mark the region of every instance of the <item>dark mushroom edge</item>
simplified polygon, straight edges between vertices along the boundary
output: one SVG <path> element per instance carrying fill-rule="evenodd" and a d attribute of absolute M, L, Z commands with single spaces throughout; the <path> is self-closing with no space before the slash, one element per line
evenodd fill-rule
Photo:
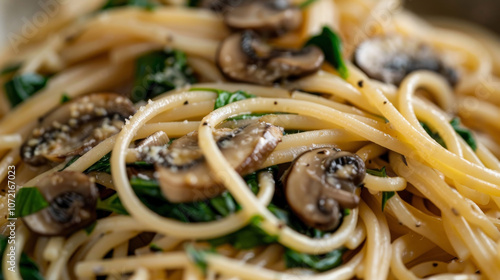
<path fill-rule="evenodd" d="M 96 206 L 99 193 L 97 188 L 92 180 L 87 176 L 81 173 L 72 171 L 62 171 L 50 175 L 40 180 L 37 187 L 46 200 L 49 202 L 49 206 L 38 212 L 22 218 L 25 225 L 32 231 L 38 234 L 46 236 L 65 236 L 84 228 L 92 223 L 96 220 Z"/>
<path fill-rule="evenodd" d="M 162 192 L 169 201 L 174 203 L 198 201 L 216 196 L 223 192 L 224 188 L 214 180 L 209 167 L 198 144 L 198 132 L 192 132 L 178 139 L 174 140 L 168 148 L 158 147 L 146 147 L 142 149 L 141 154 L 144 161 L 155 164 L 155 175 L 159 181 Z M 234 129 L 217 129 L 214 136 L 220 150 L 231 166 L 241 175 L 245 175 L 257 170 L 281 140 L 283 134 L 282 129 L 267 123 L 257 121 L 245 126 Z"/>
<path fill-rule="evenodd" d="M 457 71 L 447 66 L 440 58 L 438 53 L 429 45 L 415 39 L 402 37 L 397 35 L 387 35 L 370 38 L 364 41 L 356 48 L 353 59 L 355 64 L 371 78 L 387 83 L 393 84 L 399 86 L 405 77 L 412 72 L 419 70 L 427 70 L 435 72 L 443 76 L 451 86 L 455 86 L 458 82 L 458 78 Z"/>
<path fill-rule="evenodd" d="M 275 49 L 268 45 L 255 33 L 251 31 L 246 31 L 242 33 L 237 33 L 228 37 L 221 43 L 216 56 L 216 61 L 217 65 L 223 74 L 227 77 L 234 80 L 245 82 L 265 85 L 269 85 L 290 78 L 294 78 L 304 76 L 315 72 L 319 70 L 324 60 L 324 54 L 317 46 L 307 46 L 300 50 L 286 49 Z"/>
<path fill-rule="evenodd" d="M 284 186 L 286 199 L 293 212 L 307 225 L 321 230 L 328 231 L 335 229 L 339 224 L 342 217 L 342 213 L 341 209 L 349 208 L 350 209 L 358 206 L 360 198 L 354 193 L 357 186 L 362 183 L 366 173 L 365 165 L 362 159 L 358 156 L 349 152 L 336 150 L 332 148 L 319 148 L 304 153 L 295 159 L 291 166 L 283 176 L 282 182 Z"/>
<path fill-rule="evenodd" d="M 21 148 L 21 157 L 25 163 L 35 166 L 39 166 L 49 162 L 63 162 L 68 156 L 82 155 L 96 145 L 107 138 L 119 132 L 123 126 L 124 120 L 135 113 L 135 109 L 132 103 L 126 98 L 114 93 L 97 93 L 76 98 L 55 109 L 39 120 L 39 125 L 31 133 Z"/>

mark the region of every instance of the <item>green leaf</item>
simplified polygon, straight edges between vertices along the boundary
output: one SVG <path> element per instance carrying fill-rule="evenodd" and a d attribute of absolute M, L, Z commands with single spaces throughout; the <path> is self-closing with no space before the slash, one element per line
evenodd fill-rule
<path fill-rule="evenodd" d="M 349 208 L 344 208 L 343 211 L 343 216 L 346 217 L 346 216 L 350 215 L 351 211 Z"/>
<path fill-rule="evenodd" d="M 186 252 L 191 259 L 198 267 L 202 271 L 205 276 L 206 274 L 208 265 L 205 258 L 206 251 L 199 250 L 195 249 L 192 245 L 186 245 L 185 248 Z"/>
<path fill-rule="evenodd" d="M 420 124 L 431 138 L 433 138 L 436 142 L 442 146 L 442 147 L 447 148 L 445 143 L 444 141 L 439 134 L 440 133 L 435 132 L 426 124 L 422 122 L 420 122 Z"/>
<path fill-rule="evenodd" d="M 77 155 L 77 156 L 72 157 L 65 165 L 62 169 L 59 170 L 59 172 L 64 170 L 80 158 L 82 156 Z"/>
<path fill-rule="evenodd" d="M 182 87 L 196 82 L 192 69 L 188 66 L 186 56 L 184 52 L 176 50 L 158 51 L 148 53 L 138 58 L 136 62 L 135 79 L 131 99 L 134 102 L 151 99 L 163 93 L 173 89 Z"/>
<path fill-rule="evenodd" d="M 224 217 L 236 212 L 236 203 L 234 199 L 230 193 L 229 192 L 225 192 L 220 195 L 220 196 L 210 199 L 210 204 L 218 213 Z"/>
<path fill-rule="evenodd" d="M 187 6 L 190 7 L 197 7 L 201 4 L 201 0 L 188 0 L 187 2 Z"/>
<path fill-rule="evenodd" d="M 255 95 L 246 93 L 246 92 L 239 90 L 232 93 L 231 92 L 223 91 L 219 93 L 217 98 L 216 99 L 214 107 L 214 110 L 222 107 L 234 102 L 256 97 Z"/>
<path fill-rule="evenodd" d="M 460 135 L 467 144 L 475 151 L 477 150 L 477 144 L 474 138 L 472 133 L 469 129 L 465 128 L 460 125 L 460 118 L 456 117 L 449 122 L 458 135 Z"/>
<path fill-rule="evenodd" d="M 117 194 L 116 193 L 111 196 L 103 200 L 99 199 L 98 199 L 96 208 L 100 210 L 108 211 L 109 212 L 113 212 L 117 214 L 124 215 L 129 215 L 128 211 L 125 208 L 121 202 Z"/>
<path fill-rule="evenodd" d="M 163 249 L 157 245 L 153 243 L 152 242 L 149 246 L 150 250 L 154 252 L 163 252 Z"/>
<path fill-rule="evenodd" d="M 288 135 L 300 133 L 305 132 L 305 130 L 291 129 L 287 129 L 289 130 L 284 130 L 283 135 Z"/>
<path fill-rule="evenodd" d="M 303 1 L 300 5 L 299 3 L 299 7 L 300 9 L 304 9 L 306 8 L 310 5 L 317 1 L 318 0 L 307 0 Z"/>
<path fill-rule="evenodd" d="M 95 228 L 97 224 L 97 221 L 94 222 L 85 228 L 84 231 L 85 231 L 87 235 L 91 235 Z"/>
<path fill-rule="evenodd" d="M 27 254 L 23 252 L 21 255 L 19 265 L 19 269 L 22 279 L 27 280 L 42 280 L 44 279 L 37 265 L 34 261 L 29 258 Z M 9 242 L 9 238 L 0 234 L 0 258 L 2 258 L 2 263 L 8 261 L 3 259 L 4 253 L 6 249 L 14 245 Z M 6 279 L 0 269 L 0 280 Z"/>
<path fill-rule="evenodd" d="M 395 194 L 395 192 L 393 191 L 390 191 L 386 192 L 382 192 L 382 204 L 381 208 L 383 212 L 385 207 L 385 206 L 388 200 L 394 196 Z"/>
<path fill-rule="evenodd" d="M 326 61 L 330 63 L 339 73 L 342 78 L 345 79 L 349 76 L 348 70 L 344 62 L 342 55 L 342 44 L 341 40 L 337 34 L 332 31 L 328 26 L 324 26 L 321 34 L 314 36 L 307 41 L 305 45 L 314 45 L 320 48 L 323 52 L 325 56 Z"/>
<path fill-rule="evenodd" d="M 277 242 L 278 238 L 277 236 L 271 236 L 259 227 L 263 217 L 255 216 L 250 219 L 250 220 L 248 225 L 235 232 L 229 234 L 225 236 L 207 240 L 213 247 L 216 247 L 225 244 L 229 244 L 239 250 L 251 249 L 255 247 L 273 243 Z"/>
<path fill-rule="evenodd" d="M 15 72 L 21 68 L 22 64 L 23 63 L 16 63 L 18 64 L 14 64 L 8 65 L 2 69 L 0 71 L 0 76 L 6 75 Z"/>
<path fill-rule="evenodd" d="M 60 104 L 63 104 L 71 100 L 71 98 L 65 93 L 63 93 L 60 100 Z"/>
<path fill-rule="evenodd" d="M 101 8 L 101 10 L 105 10 L 114 8 L 118 7 L 129 6 L 133 6 L 140 7 L 144 8 L 148 10 L 153 10 L 157 5 L 150 0 L 108 0 L 105 5 Z"/>
<path fill-rule="evenodd" d="M 284 255 L 286 267 L 289 268 L 305 268 L 312 269 L 319 272 L 330 270 L 342 264 L 342 256 L 345 250 L 344 248 L 339 249 L 331 251 L 326 254 L 320 255 L 312 255 L 298 252 L 287 248 Z"/>
<path fill-rule="evenodd" d="M 15 217 L 24 217 L 30 215 L 39 211 L 49 206 L 49 204 L 40 191 L 37 187 L 23 187 L 17 192 L 16 197 L 16 212 Z"/>
<path fill-rule="evenodd" d="M 28 99 L 41 89 L 44 88 L 48 80 L 47 78 L 41 75 L 34 73 L 30 73 L 13 77 L 12 79 L 5 83 L 4 88 L 7 96 L 13 108 Z"/>
<path fill-rule="evenodd" d="M 374 176 L 381 177 L 387 177 L 386 168 L 384 165 L 381 169 L 367 169 L 366 172 L 367 173 Z"/>

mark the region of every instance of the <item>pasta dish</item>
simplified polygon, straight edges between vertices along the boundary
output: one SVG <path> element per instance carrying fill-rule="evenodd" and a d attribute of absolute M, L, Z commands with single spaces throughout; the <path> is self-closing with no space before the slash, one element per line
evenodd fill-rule
<path fill-rule="evenodd" d="M 426 21 L 405 10 L 398 0 L 119 0 L 53 1 L 29 22 L 36 32 L 15 35 L 0 56 L 0 212 L 2 280 L 32 279 L 268 279 L 499 279 L 500 269 L 500 57 L 498 39 L 486 31 L 457 21 Z"/>

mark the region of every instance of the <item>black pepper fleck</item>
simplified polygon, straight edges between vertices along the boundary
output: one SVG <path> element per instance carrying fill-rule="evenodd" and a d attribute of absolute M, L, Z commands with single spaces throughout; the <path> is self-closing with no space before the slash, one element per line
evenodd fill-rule
<path fill-rule="evenodd" d="M 182 104 L 186 105 L 190 104 L 189 103 L 187 100 Z"/>
<path fill-rule="evenodd" d="M 208 124 L 209 123 L 205 122 L 204 121 L 203 126 L 207 126 Z"/>
<path fill-rule="evenodd" d="M 358 80 L 358 85 L 361 89 L 363 86 L 364 82 L 365 81 L 361 80 L 359 82 Z"/>
<path fill-rule="evenodd" d="M 384 105 L 387 104 L 387 101 L 384 101 L 383 103 Z"/>
<path fill-rule="evenodd" d="M 402 156 L 402 160 L 405 165 L 408 166 L 406 158 L 403 154 Z"/>
<path fill-rule="evenodd" d="M 318 151 L 317 154 L 325 154 L 325 151 Z"/>
<path fill-rule="evenodd" d="M 432 263 L 433 267 L 437 267 L 438 265 L 438 263 L 433 263 L 433 265 Z"/>
<path fill-rule="evenodd" d="M 277 105 L 279 103 L 276 101 L 274 101 L 274 105 Z"/>

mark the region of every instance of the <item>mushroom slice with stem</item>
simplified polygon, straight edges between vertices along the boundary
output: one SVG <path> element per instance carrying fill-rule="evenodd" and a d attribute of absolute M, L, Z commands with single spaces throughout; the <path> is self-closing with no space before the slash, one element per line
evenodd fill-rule
<path fill-rule="evenodd" d="M 152 150 L 143 156 L 145 161 L 156 163 L 156 175 L 159 181 L 163 193 L 168 200 L 176 203 L 197 201 L 216 196 L 224 191 L 224 187 L 215 181 L 198 144 L 198 132 L 193 132 L 172 142 L 168 149 L 164 149 L 156 152 Z M 257 121 L 251 124 L 234 129 L 220 129 L 216 130 L 214 137 L 221 152 L 232 167 L 240 174 L 244 175 L 256 171 L 281 140 L 282 132 L 280 128 L 264 122 Z"/>
<path fill-rule="evenodd" d="M 359 198 L 354 192 L 357 186 L 362 183 L 366 173 L 365 165 L 360 157 L 349 152 L 336 150 L 331 148 L 321 148 L 306 152 L 296 158 L 292 165 L 284 175 L 283 180 L 286 199 L 292 210 L 304 223 L 312 227 L 324 230 L 333 230 L 338 226 L 341 220 L 342 216 L 341 208 L 356 208 L 359 202 Z"/>
<path fill-rule="evenodd" d="M 237 30 L 252 30 L 264 36 L 278 36 L 290 31 L 297 29 L 300 25 L 303 19 L 301 9 L 297 6 L 292 5 L 290 0 L 203 0 L 201 6 L 212 10 L 223 15 L 226 25 Z"/>
<path fill-rule="evenodd" d="M 370 77 L 377 80 L 395 85 L 399 85 L 405 77 L 413 71 L 422 70 L 427 70 L 435 72 L 442 75 L 449 83 L 453 87 L 459 79 L 455 70 L 445 65 L 436 52 L 432 47 L 424 43 L 414 39 L 395 35 L 386 35 L 388 36 L 374 37 L 366 40 L 359 45 L 354 54 L 354 63 Z"/>
<path fill-rule="evenodd" d="M 222 42 L 217 53 L 216 62 L 221 72 L 229 78 L 234 80 L 266 85 L 271 85 L 275 82 L 289 78 L 294 78 L 307 75 L 317 71 L 321 66 L 324 60 L 324 54 L 320 49 L 314 46 L 308 46 L 300 50 L 286 49 L 275 49 L 265 43 L 253 31 L 247 31 L 231 35 Z"/>
<path fill-rule="evenodd" d="M 135 109 L 132 103 L 126 98 L 114 93 L 98 93 L 76 98 L 54 110 L 41 119 L 38 127 L 36 127 L 21 148 L 21 158 L 28 164 L 37 166 L 44 164 L 49 161 L 56 162 L 60 162 L 64 161 L 66 157 L 83 154 L 105 139 L 119 132 L 123 125 L 124 120 L 135 113 Z"/>
<path fill-rule="evenodd" d="M 87 176 L 81 173 L 72 171 L 62 171 L 50 175 L 40 180 L 37 187 L 46 200 L 49 202 L 49 206 L 38 212 L 22 218 L 25 225 L 32 231 L 41 235 L 50 236 L 64 236 L 72 233 L 87 226 L 96 220 L 96 206 L 99 193 L 97 188 L 91 179 Z"/>

